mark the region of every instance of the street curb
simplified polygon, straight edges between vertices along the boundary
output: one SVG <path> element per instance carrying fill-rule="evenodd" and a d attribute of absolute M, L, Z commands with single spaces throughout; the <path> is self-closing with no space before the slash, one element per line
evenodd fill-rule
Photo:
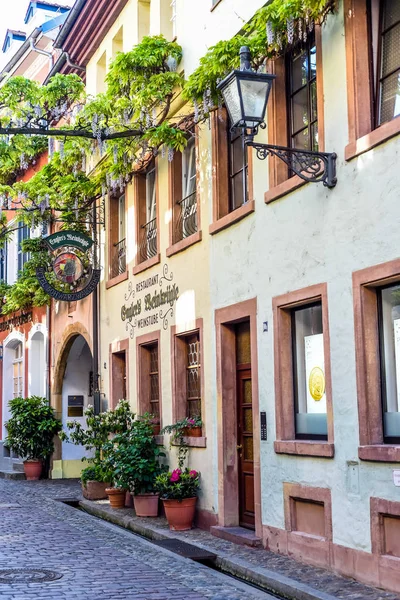
<path fill-rule="evenodd" d="M 267 569 L 258 567 L 239 559 L 232 560 L 212 549 L 213 552 L 217 554 L 216 565 L 222 572 L 239 578 L 244 581 L 260 586 L 268 592 L 283 596 L 286 600 L 338 600 L 333 596 L 315 589 L 308 585 Z M 133 517 L 108 511 L 90 501 L 84 500 L 79 503 L 80 507 L 90 514 L 129 530 L 150 540 L 158 540 L 174 538 L 174 534 L 161 529 L 157 529 L 144 525 Z M 192 545 L 207 549 L 205 545 L 187 541 Z"/>

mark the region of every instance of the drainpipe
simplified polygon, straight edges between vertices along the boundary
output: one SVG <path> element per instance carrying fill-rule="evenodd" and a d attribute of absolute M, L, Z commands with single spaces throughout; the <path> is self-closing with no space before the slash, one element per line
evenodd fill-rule
<path fill-rule="evenodd" d="M 82 71 L 86 71 L 86 67 L 83 67 L 72 62 L 68 53 L 69 52 L 64 51 L 64 55 L 65 55 L 68 66 L 74 69 Z"/>
<path fill-rule="evenodd" d="M 101 410 L 100 392 L 99 355 L 99 298 L 98 287 L 97 285 L 92 295 L 93 307 L 92 313 L 93 317 L 92 325 L 93 329 L 93 382 L 94 406 L 95 414 L 100 414 Z M 94 267 L 95 269 L 99 268 L 98 261 L 98 247 L 97 249 L 98 240 L 97 209 L 96 202 L 94 202 L 92 210 L 93 222 L 94 246 L 93 254 L 94 252 Z"/>
<path fill-rule="evenodd" d="M 53 53 L 40 49 L 34 45 L 35 40 L 31 37 L 29 41 L 30 45 L 30 49 L 40 54 L 48 57 L 50 62 L 50 68 L 54 67 L 53 66 Z"/>

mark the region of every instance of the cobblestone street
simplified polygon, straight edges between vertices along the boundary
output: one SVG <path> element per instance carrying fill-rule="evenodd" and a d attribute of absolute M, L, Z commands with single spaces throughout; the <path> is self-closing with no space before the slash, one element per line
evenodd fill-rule
<path fill-rule="evenodd" d="M 61 578 L 41 583 L 26 583 L 17 578 L 11 583 L 0 583 L 0 600 L 48 599 L 123 600 L 133 598 L 152 600 L 201 600 L 206 598 L 216 600 L 262 599 L 269 600 L 270 596 L 213 571 L 208 568 L 160 549 L 135 535 L 54 500 L 56 498 L 76 497 L 77 484 L 60 482 L 40 482 L 35 484 L 0 480 L 0 506 L 1 520 L 0 543 L 0 569 L 47 569 L 55 572 Z"/>

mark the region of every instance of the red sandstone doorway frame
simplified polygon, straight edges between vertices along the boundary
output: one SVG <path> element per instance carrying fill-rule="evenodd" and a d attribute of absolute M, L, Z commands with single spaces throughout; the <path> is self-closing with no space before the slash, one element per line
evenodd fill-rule
<path fill-rule="evenodd" d="M 220 526 L 239 526 L 239 494 L 236 420 L 237 403 L 236 376 L 236 347 L 235 333 L 232 326 L 249 319 L 250 327 L 252 381 L 254 472 L 255 526 L 256 535 L 262 538 L 261 501 L 260 445 L 258 381 L 257 324 L 257 299 L 255 298 L 215 310 L 217 377 L 217 424 L 218 446 L 218 518 Z"/>

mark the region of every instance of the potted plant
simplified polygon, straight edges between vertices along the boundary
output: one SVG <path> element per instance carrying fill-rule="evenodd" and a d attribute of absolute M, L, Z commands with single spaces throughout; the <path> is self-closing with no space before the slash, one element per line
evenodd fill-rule
<path fill-rule="evenodd" d="M 163 502 L 165 513 L 171 530 L 182 531 L 191 529 L 193 523 L 196 507 L 197 495 L 200 488 L 200 474 L 194 470 L 177 468 L 171 472 L 162 473 L 157 477 L 155 486 L 158 491 Z"/>
<path fill-rule="evenodd" d="M 186 417 L 183 419 L 176 421 L 174 424 L 165 426 L 162 431 L 162 433 L 166 432 L 167 433 L 172 434 L 172 443 L 178 445 L 184 445 L 183 437 L 201 437 L 202 433 L 202 427 L 203 423 L 200 417 L 196 416 L 197 417 Z"/>
<path fill-rule="evenodd" d="M 55 416 L 53 408 L 49 406 L 48 401 L 44 398 L 36 396 L 26 398 L 18 397 L 9 402 L 11 417 L 5 424 L 7 436 L 4 444 L 24 460 L 24 469 L 27 480 L 35 480 L 39 479 L 42 471 L 43 461 L 49 457 L 54 451 L 54 438 L 61 430 L 62 424 Z"/>
<path fill-rule="evenodd" d="M 132 490 L 136 515 L 145 517 L 158 516 L 158 495 L 154 489 L 156 477 L 166 468 L 158 460 L 166 455 L 157 444 L 153 434 L 152 416 L 146 414 L 142 417 L 137 418 L 129 431 L 118 435 L 104 447 L 105 459 L 107 464 L 112 472 L 116 487 Z"/>
<path fill-rule="evenodd" d="M 90 463 L 88 467 L 82 471 L 81 478 L 83 496 L 91 501 L 107 498 L 106 488 L 111 486 L 111 473 L 103 463 L 102 448 L 112 436 L 129 430 L 135 417 L 130 408 L 128 400 L 120 400 L 116 408 L 99 414 L 95 414 L 93 406 L 89 405 L 84 413 L 86 420 L 85 425 L 77 421 L 70 421 L 66 423 L 68 432 L 62 431 L 60 435 L 61 440 L 82 446 L 88 451 L 92 453 L 92 457 L 88 459 L 81 459 Z"/>
<path fill-rule="evenodd" d="M 152 416 L 150 421 L 152 426 L 153 435 L 156 436 L 160 434 L 161 425 L 160 424 L 160 418 L 155 416 Z"/>
<path fill-rule="evenodd" d="M 111 474 L 104 466 L 101 462 L 99 463 L 93 463 L 88 466 L 82 471 L 81 476 L 82 491 L 84 498 L 94 501 L 103 499 L 107 497 L 106 490 L 111 484 Z"/>

